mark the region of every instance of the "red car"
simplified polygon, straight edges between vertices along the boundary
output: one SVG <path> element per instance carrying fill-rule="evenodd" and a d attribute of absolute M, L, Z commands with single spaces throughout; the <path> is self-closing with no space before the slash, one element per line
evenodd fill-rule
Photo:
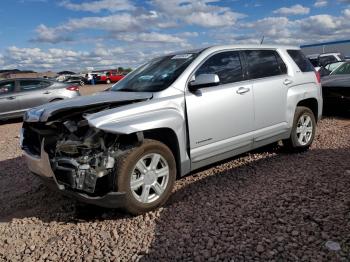
<path fill-rule="evenodd" d="M 113 82 L 117 82 L 125 77 L 125 76 L 117 71 L 106 71 L 102 73 L 96 76 L 98 77 L 96 78 L 97 82 L 100 82 L 109 84 Z"/>

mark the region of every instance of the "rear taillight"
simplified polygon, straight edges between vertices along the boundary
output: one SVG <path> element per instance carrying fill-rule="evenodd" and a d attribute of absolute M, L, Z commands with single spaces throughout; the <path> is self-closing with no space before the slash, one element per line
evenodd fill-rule
<path fill-rule="evenodd" d="M 321 83 L 321 79 L 320 72 L 319 71 L 315 71 L 316 77 L 319 84 Z"/>
<path fill-rule="evenodd" d="M 79 87 L 74 85 L 67 87 L 66 89 L 70 91 L 79 91 Z"/>

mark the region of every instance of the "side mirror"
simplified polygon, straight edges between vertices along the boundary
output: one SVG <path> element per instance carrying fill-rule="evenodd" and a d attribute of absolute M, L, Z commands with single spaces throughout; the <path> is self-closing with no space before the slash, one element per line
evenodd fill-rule
<path fill-rule="evenodd" d="M 216 74 L 201 74 L 195 77 L 190 81 L 188 86 L 190 91 L 195 91 L 201 88 L 219 85 L 220 81 L 219 76 Z"/>

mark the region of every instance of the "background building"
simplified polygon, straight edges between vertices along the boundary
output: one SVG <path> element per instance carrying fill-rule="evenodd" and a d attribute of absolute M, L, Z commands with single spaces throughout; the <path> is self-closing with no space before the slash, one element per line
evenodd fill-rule
<path fill-rule="evenodd" d="M 303 51 L 305 55 L 320 54 L 325 53 L 338 52 L 342 53 L 345 57 L 350 57 L 350 40 L 343 40 L 341 41 L 337 41 L 321 43 L 306 45 L 302 45 L 301 48 Z"/>

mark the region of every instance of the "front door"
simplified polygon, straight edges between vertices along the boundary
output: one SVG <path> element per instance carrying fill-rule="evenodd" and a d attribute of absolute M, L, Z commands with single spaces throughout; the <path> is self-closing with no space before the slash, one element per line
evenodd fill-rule
<path fill-rule="evenodd" d="M 13 80 L 9 80 L 7 81 L 2 81 L 0 84 L 0 118 L 4 118 L 19 115 L 20 110 L 19 108 L 19 104 L 16 91 L 15 85 L 15 81 Z"/>
<path fill-rule="evenodd" d="M 194 73 L 194 77 L 203 74 L 217 74 L 220 80 L 219 85 L 210 87 L 202 88 L 194 92 L 187 91 L 186 96 L 186 104 L 188 121 L 190 146 L 190 151 L 192 163 L 201 162 L 216 162 L 209 159 L 220 160 L 220 155 L 224 155 L 236 149 L 250 147 L 252 143 L 252 135 L 254 115 L 252 86 L 250 81 L 245 81 L 241 61 L 240 53 L 237 51 L 225 51 L 213 55 L 206 60 Z"/>

